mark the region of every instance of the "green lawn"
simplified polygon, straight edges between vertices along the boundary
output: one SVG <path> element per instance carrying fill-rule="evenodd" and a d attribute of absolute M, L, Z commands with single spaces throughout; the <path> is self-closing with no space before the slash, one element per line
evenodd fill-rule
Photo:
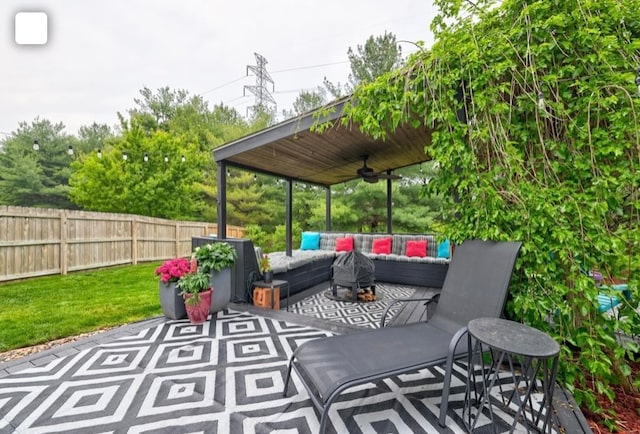
<path fill-rule="evenodd" d="M 158 297 L 158 284 L 153 272 L 159 263 L 122 266 L 86 272 L 75 272 L 65 276 L 57 275 L 0 284 L 0 352 L 41 343 L 64 337 L 71 336 L 100 329 L 104 327 L 120 325 L 156 316 L 161 314 Z"/>

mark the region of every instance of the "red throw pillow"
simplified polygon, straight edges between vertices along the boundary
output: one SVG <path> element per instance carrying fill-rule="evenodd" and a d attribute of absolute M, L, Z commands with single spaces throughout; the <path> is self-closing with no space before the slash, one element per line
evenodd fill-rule
<path fill-rule="evenodd" d="M 427 240 L 410 240 L 406 242 L 406 256 L 411 257 L 426 257 L 427 249 Z"/>
<path fill-rule="evenodd" d="M 391 254 L 391 248 L 392 238 L 387 238 L 373 239 L 372 252 L 376 254 Z"/>
<path fill-rule="evenodd" d="M 351 251 L 353 250 L 353 246 L 354 238 L 352 237 L 348 237 L 344 238 L 337 238 L 336 241 L 336 246 L 335 248 L 336 252 L 345 251 Z"/>

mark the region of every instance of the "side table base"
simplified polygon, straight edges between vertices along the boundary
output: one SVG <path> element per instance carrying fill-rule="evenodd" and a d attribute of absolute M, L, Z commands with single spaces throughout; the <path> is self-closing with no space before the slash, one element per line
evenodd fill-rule
<path fill-rule="evenodd" d="M 539 331 L 521 324 L 499 319 L 477 319 L 469 322 L 468 331 L 467 382 L 462 417 L 468 431 L 474 433 L 516 431 L 521 432 L 552 433 L 553 424 L 552 403 L 559 352 L 559 346 L 553 339 Z M 500 417 L 500 413 L 506 413 L 507 418 Z M 472 401 L 478 404 L 472 406 Z"/>

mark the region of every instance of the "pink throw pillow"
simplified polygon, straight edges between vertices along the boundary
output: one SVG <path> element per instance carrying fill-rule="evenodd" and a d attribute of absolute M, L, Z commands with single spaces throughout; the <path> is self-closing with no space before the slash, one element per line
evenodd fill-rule
<path fill-rule="evenodd" d="M 372 252 L 376 254 L 391 254 L 391 248 L 392 238 L 388 237 L 390 238 L 373 239 Z"/>
<path fill-rule="evenodd" d="M 344 251 L 348 252 L 353 250 L 353 246 L 354 238 L 352 237 L 348 237 L 344 238 L 337 238 L 336 240 L 336 244 L 335 251 L 337 252 Z"/>
<path fill-rule="evenodd" d="M 406 256 L 411 257 L 426 257 L 427 251 L 427 240 L 410 240 L 406 242 Z"/>

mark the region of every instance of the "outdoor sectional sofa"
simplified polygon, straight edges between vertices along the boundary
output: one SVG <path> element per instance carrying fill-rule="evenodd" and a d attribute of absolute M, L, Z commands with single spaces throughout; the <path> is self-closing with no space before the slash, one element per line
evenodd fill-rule
<path fill-rule="evenodd" d="M 317 249 L 298 249 L 293 251 L 291 257 L 287 257 L 284 252 L 269 253 L 275 279 L 289 281 L 291 295 L 324 281 L 329 281 L 331 277 L 331 266 L 336 256 L 344 253 L 336 251 L 336 241 L 347 238 L 353 238 L 353 249 L 364 254 L 375 262 L 375 281 L 438 288 L 442 287 L 450 259 L 448 242 L 446 246 L 446 257 L 438 257 L 438 243 L 434 235 L 412 234 L 383 234 L 331 232 L 319 232 L 319 241 Z M 425 257 L 407 255 L 407 246 L 416 241 L 427 241 Z M 375 253 L 374 247 L 385 239 L 391 239 L 390 254 Z M 303 240 L 301 247 L 305 247 L 304 235 L 314 233 L 303 233 Z"/>
<path fill-rule="evenodd" d="M 438 243 L 434 235 L 410 234 L 375 234 L 332 232 L 320 232 L 316 249 L 294 249 L 290 258 L 283 252 L 274 252 L 268 253 L 274 273 L 274 279 L 288 281 L 292 295 L 331 279 L 331 266 L 335 258 L 344 252 L 336 251 L 336 241 L 345 238 L 353 238 L 353 249 L 366 255 L 375 261 L 375 281 L 438 288 L 442 287 L 450 259 L 438 256 Z M 228 242 L 236 248 L 238 259 L 232 274 L 232 302 L 250 302 L 251 282 L 260 279 L 257 259 L 262 253 L 259 247 L 255 247 L 250 239 L 218 239 L 214 237 L 193 237 L 192 248 L 211 242 Z M 427 240 L 426 257 L 407 256 L 407 246 L 409 241 L 423 241 Z M 391 239 L 390 254 L 374 254 L 374 240 Z M 281 297 L 287 293 L 282 290 Z"/>

